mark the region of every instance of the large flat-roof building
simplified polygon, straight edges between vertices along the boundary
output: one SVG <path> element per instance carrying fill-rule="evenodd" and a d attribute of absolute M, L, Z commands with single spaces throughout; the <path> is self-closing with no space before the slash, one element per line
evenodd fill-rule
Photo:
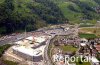
<path fill-rule="evenodd" d="M 25 59 L 26 60 L 37 62 L 42 60 L 42 58 L 43 60 L 42 55 L 44 51 L 45 46 L 41 46 L 41 47 L 37 49 L 27 48 L 24 46 L 17 46 L 19 47 L 16 46 L 11 47 L 13 48 L 13 53 Z"/>
<path fill-rule="evenodd" d="M 19 41 L 15 42 L 16 45 L 12 46 L 13 52 L 15 54 L 19 56 L 20 57 L 24 58 L 26 60 L 37 62 L 43 60 L 43 57 L 42 57 L 44 53 L 44 50 L 46 46 L 45 43 L 46 45 L 45 41 L 46 42 L 49 37 L 50 39 L 50 36 L 45 35 L 47 36 L 42 35 L 44 36 L 37 36 L 39 37 L 34 36 L 36 37 L 31 36 Z"/>

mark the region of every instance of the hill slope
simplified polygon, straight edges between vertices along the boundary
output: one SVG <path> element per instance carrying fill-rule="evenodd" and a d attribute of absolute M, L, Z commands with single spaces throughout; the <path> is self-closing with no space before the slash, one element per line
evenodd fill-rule
<path fill-rule="evenodd" d="M 18 30 L 24 30 L 26 27 L 27 31 L 29 31 L 34 30 L 44 26 L 46 26 L 46 24 L 55 24 L 64 22 L 66 20 L 58 7 L 59 6 L 57 6 L 52 2 L 51 2 L 48 0 L 0 0 L 0 34 L 7 33 L 15 32 L 16 30 L 20 31 Z"/>
<path fill-rule="evenodd" d="M 23 30 L 26 28 L 28 32 L 29 31 L 34 30 L 42 27 L 47 25 L 48 24 L 53 24 L 66 23 L 64 22 L 69 21 L 71 23 L 79 23 L 83 22 L 94 23 L 98 20 L 100 20 L 100 16 L 98 10 L 96 9 L 99 9 L 100 4 L 100 0 L 0 0 L 0 34 L 4 34 L 13 32 Z"/>
<path fill-rule="evenodd" d="M 87 23 L 86 22 L 90 23 L 94 23 L 98 20 L 100 20 L 100 0 L 50 0 L 56 3 L 58 5 L 62 12 L 64 16 L 68 19 L 73 23 L 81 23 L 79 22 L 85 23 L 83 22 Z M 97 8 L 99 8 L 99 13 L 98 15 Z"/>

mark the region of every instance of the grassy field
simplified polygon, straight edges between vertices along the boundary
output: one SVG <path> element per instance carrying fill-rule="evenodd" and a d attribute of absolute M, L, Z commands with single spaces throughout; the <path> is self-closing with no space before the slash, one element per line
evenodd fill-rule
<path fill-rule="evenodd" d="M 83 60 L 80 57 L 77 56 L 79 58 L 75 58 L 77 60 L 73 62 L 69 61 L 69 63 L 75 63 L 76 65 L 91 65 L 91 63 L 90 62 L 84 62 L 85 59 L 83 59 Z M 82 60 L 82 61 L 81 60 Z M 82 62 L 83 61 L 83 62 Z"/>
<path fill-rule="evenodd" d="M 82 63 L 76 62 L 76 65 L 91 65 L 90 62 L 84 62 Z"/>
<path fill-rule="evenodd" d="M 100 15 L 99 15 L 91 10 L 91 11 L 90 10 L 85 10 L 88 6 L 89 8 L 95 7 L 99 5 L 98 2 L 95 1 L 95 0 L 77 0 L 81 2 L 81 5 L 79 3 L 76 3 L 76 2 L 72 2 L 72 0 L 51 0 L 54 1 L 58 5 L 61 10 L 64 16 L 70 21 L 70 23 L 84 23 L 84 22 L 88 22 L 88 23 L 96 23 L 97 20 L 97 17 L 99 19 Z M 84 18 L 85 17 L 88 18 L 90 16 L 92 19 L 91 20 L 82 20 L 82 18 Z M 89 14 L 89 16 L 85 14 L 83 12 L 87 12 L 87 14 Z M 85 5 L 85 6 L 82 6 L 82 5 Z M 71 9 L 70 7 L 72 7 Z M 84 8 L 86 8 L 84 9 Z M 74 1 L 74 0 L 73 0 Z"/>
<path fill-rule="evenodd" d="M 76 63 L 75 61 L 76 65 L 91 65 L 90 62 L 81 62 L 81 59 L 79 57 L 77 62 Z"/>
<path fill-rule="evenodd" d="M 0 46 L 0 57 L 2 57 L 2 54 L 10 47 L 12 46 L 8 44 L 6 45 Z M 0 59 L 4 64 L 9 65 L 17 65 L 17 63 L 12 61 L 7 60 L 3 60 L 3 58 L 0 58 Z"/>
<path fill-rule="evenodd" d="M 83 33 L 79 33 L 79 37 L 82 38 L 87 38 L 87 39 L 91 38 L 95 38 L 98 37 L 94 34 L 89 34 Z"/>
<path fill-rule="evenodd" d="M 12 45 L 7 44 L 7 45 L 0 46 L 0 58 L 5 51 L 6 50 Z"/>
<path fill-rule="evenodd" d="M 82 28 L 78 30 L 80 31 L 78 32 L 90 33 L 94 34 L 100 37 L 99 34 L 100 36 L 100 28 Z"/>
<path fill-rule="evenodd" d="M 3 60 L 2 62 L 7 65 L 19 65 L 15 62 L 7 60 Z"/>
<path fill-rule="evenodd" d="M 76 9 L 80 10 L 78 6 L 71 2 L 63 2 L 65 3 L 61 3 L 60 2 L 59 7 L 63 13 L 65 17 L 69 19 L 71 22 L 69 23 L 79 23 L 81 20 L 78 18 L 83 16 L 81 15 L 83 14 L 75 12 L 70 10 L 69 8 L 68 10 L 68 6 L 71 5 L 75 7 Z"/>
<path fill-rule="evenodd" d="M 61 48 L 65 53 L 66 51 L 69 52 L 67 51 L 72 52 L 77 51 L 77 48 L 76 48 L 72 46 L 61 46 L 58 48 Z"/>

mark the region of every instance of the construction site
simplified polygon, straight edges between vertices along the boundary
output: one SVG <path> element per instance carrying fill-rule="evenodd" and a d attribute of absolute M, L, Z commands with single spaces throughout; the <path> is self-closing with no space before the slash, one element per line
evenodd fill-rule
<path fill-rule="evenodd" d="M 4 55 L 3 55 L 5 59 L 13 61 L 20 63 L 22 63 L 23 65 L 26 64 L 24 65 L 28 64 L 30 65 L 34 64 L 34 61 L 36 63 L 37 62 L 41 64 L 41 63 L 43 60 L 44 51 L 46 46 L 46 42 L 51 36 L 50 35 L 38 34 L 39 35 L 34 35 L 20 40 L 13 43 L 15 44 L 7 50 Z"/>

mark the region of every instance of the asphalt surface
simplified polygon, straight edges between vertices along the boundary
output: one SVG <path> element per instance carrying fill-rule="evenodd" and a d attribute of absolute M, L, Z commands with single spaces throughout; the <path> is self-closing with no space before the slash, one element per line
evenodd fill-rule
<path fill-rule="evenodd" d="M 46 46 L 44 52 L 44 60 L 46 65 L 52 65 L 51 62 L 51 61 L 48 56 L 48 50 L 49 44 L 51 40 L 51 39 L 55 37 L 55 35 L 52 35 L 52 38 L 48 40 L 47 39 Z"/>
<path fill-rule="evenodd" d="M 0 42 L 0 46 L 7 44 L 14 44 L 14 42 L 19 40 L 25 38 L 25 35 L 27 37 L 33 35 L 29 33 L 27 35 L 23 34 L 18 34 L 13 36 L 9 36 L 6 38 L 2 40 L 1 38 Z"/>

